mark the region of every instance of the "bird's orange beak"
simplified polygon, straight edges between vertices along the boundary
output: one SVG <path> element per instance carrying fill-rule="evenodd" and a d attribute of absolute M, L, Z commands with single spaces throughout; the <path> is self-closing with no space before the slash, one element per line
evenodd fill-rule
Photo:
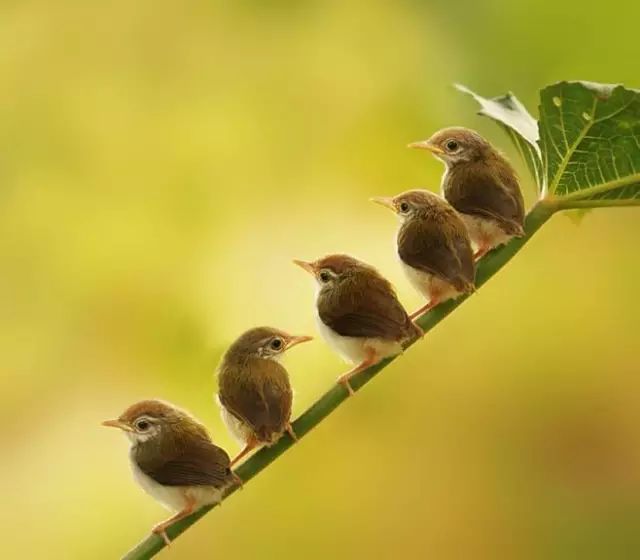
<path fill-rule="evenodd" d="M 424 149 L 429 151 L 436 155 L 445 154 L 444 150 L 438 147 L 427 140 L 423 140 L 425 141 L 413 142 L 408 145 L 409 148 L 418 149 Z"/>
<path fill-rule="evenodd" d="M 295 259 L 292 262 L 302 268 L 306 271 L 313 275 L 315 275 L 316 271 L 316 267 L 313 263 Z"/>
<path fill-rule="evenodd" d="M 394 199 L 391 197 L 371 197 L 370 201 L 383 206 L 395 212 L 396 210 L 394 202 Z"/>
<path fill-rule="evenodd" d="M 133 430 L 130 426 L 123 422 L 117 419 L 112 419 L 114 420 L 107 420 L 102 422 L 102 425 L 108 427 L 112 427 L 120 429 L 124 431 L 127 431 L 132 432 Z"/>
<path fill-rule="evenodd" d="M 313 336 L 308 336 L 305 335 L 301 336 L 292 336 L 288 339 L 286 348 L 289 349 L 301 343 L 307 342 L 313 340 Z"/>

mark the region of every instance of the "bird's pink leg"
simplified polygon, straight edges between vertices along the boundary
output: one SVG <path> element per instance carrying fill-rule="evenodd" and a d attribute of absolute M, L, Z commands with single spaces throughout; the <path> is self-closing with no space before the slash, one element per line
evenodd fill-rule
<path fill-rule="evenodd" d="M 239 454 L 231 460 L 230 466 L 234 466 L 237 462 L 253 450 L 257 446 L 259 442 L 252 436 L 247 442 L 245 446 Z"/>
<path fill-rule="evenodd" d="M 191 496 L 185 494 L 186 503 L 184 508 L 168 519 L 156 525 L 152 528 L 152 532 L 162 537 L 167 547 L 170 546 L 171 542 L 165 530 L 179 520 L 185 518 L 193 512 L 195 508 L 195 499 Z"/>
<path fill-rule="evenodd" d="M 474 253 L 473 257 L 476 262 L 483 258 L 488 252 L 489 252 L 490 248 L 486 246 L 482 246 Z"/>
<path fill-rule="evenodd" d="M 240 476 L 238 475 L 234 472 L 232 472 L 231 475 L 235 484 L 241 489 L 243 489 L 244 485 L 244 483 Z"/>
<path fill-rule="evenodd" d="M 413 321 L 416 326 L 418 326 L 416 322 L 419 318 L 440 304 L 441 302 L 442 291 L 431 284 L 429 291 L 429 301 L 424 305 L 409 315 L 410 319 Z"/>
<path fill-rule="evenodd" d="M 492 249 L 492 240 L 489 238 L 482 238 L 477 242 L 478 246 L 476 250 L 473 255 L 474 260 L 477 262 Z"/>
<path fill-rule="evenodd" d="M 339 377 L 337 382 L 345 386 L 351 396 L 355 394 L 349 382 L 352 377 L 357 374 L 380 361 L 380 359 L 372 348 L 366 348 L 366 358 L 359 364 Z"/>
<path fill-rule="evenodd" d="M 439 297 L 433 297 L 424 305 L 409 315 L 410 319 L 414 322 L 419 318 L 428 312 L 432 309 L 439 305 L 440 301 Z"/>
<path fill-rule="evenodd" d="M 291 424 L 289 423 L 288 422 L 285 429 L 294 442 L 297 442 L 298 440 L 297 436 Z"/>

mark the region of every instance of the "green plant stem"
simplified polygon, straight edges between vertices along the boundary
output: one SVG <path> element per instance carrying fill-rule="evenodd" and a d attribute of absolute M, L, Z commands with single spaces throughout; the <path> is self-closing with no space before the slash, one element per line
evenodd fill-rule
<path fill-rule="evenodd" d="M 556 211 L 557 205 L 547 201 L 539 201 L 531 210 L 527 216 L 525 224 L 525 236 L 511 241 L 507 245 L 493 251 L 485 256 L 479 264 L 477 271 L 476 282 L 478 288 L 496 273 L 522 248 L 535 233 Z M 295 432 L 300 439 L 307 434 L 343 402 L 349 399 L 346 389 L 340 385 L 335 385 L 324 394 L 293 423 Z M 262 448 L 235 471 L 246 484 L 295 443 L 286 434 L 272 447 Z M 426 333 L 465 301 L 471 295 L 441 304 L 419 320 L 420 325 Z M 124 556 L 124 560 L 146 560 L 156 555 L 165 545 L 159 536 L 152 534 Z M 167 530 L 169 537 L 173 540 L 199 519 L 216 506 L 207 506 L 188 517 L 176 523 Z M 379 363 L 352 379 L 351 384 L 356 392 L 396 358 L 390 358 Z M 238 489 L 233 487 L 226 495 L 225 499 Z"/>
<path fill-rule="evenodd" d="M 558 210 L 569 210 L 588 209 L 608 207 L 623 207 L 640 206 L 640 198 L 634 199 L 604 199 L 582 200 L 575 200 L 559 199 L 555 202 Z"/>

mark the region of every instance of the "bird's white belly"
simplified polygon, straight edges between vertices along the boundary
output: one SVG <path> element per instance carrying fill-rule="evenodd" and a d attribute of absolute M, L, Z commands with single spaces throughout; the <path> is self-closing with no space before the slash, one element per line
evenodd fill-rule
<path fill-rule="evenodd" d="M 408 265 L 401 260 L 402 267 L 409 281 L 415 289 L 429 299 L 436 297 L 441 302 L 457 297 L 460 293 L 455 287 L 445 280 L 426 272 L 417 269 Z"/>
<path fill-rule="evenodd" d="M 220 406 L 222 419 L 231 434 L 240 444 L 245 445 L 250 438 L 252 431 L 248 425 L 237 418 L 224 407 L 218 397 L 218 402 Z"/>
<path fill-rule="evenodd" d="M 431 286 L 433 279 L 433 275 L 417 269 L 407 264 L 400 259 L 401 265 L 407 278 L 414 289 L 429 299 L 431 296 Z"/>
<path fill-rule="evenodd" d="M 207 505 L 217 503 L 221 500 L 222 494 L 222 489 L 218 489 L 211 486 L 167 486 L 160 484 L 144 473 L 138 466 L 135 461 L 131 460 L 131 466 L 134 478 L 139 485 L 151 496 L 169 510 L 176 512 L 184 509 L 187 503 L 187 496 L 194 500 L 197 508 Z"/>
<path fill-rule="evenodd" d="M 329 327 L 323 323 L 318 314 L 316 312 L 316 320 L 319 332 L 328 345 L 346 361 L 355 364 L 359 364 L 368 357 L 367 352 L 368 348 L 374 349 L 378 357 L 382 358 L 400 354 L 403 350 L 402 345 L 398 342 L 385 340 L 377 338 L 366 338 L 343 336 L 338 334 Z"/>
<path fill-rule="evenodd" d="M 470 237 L 473 244 L 476 249 L 484 245 L 493 248 L 501 245 L 509 241 L 513 236 L 506 233 L 503 230 L 495 221 L 461 213 L 460 215 L 467 228 Z"/>

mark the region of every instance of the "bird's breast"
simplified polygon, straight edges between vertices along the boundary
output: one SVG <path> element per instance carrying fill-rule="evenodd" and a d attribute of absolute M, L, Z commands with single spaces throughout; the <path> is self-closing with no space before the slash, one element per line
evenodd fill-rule
<path fill-rule="evenodd" d="M 140 485 L 143 490 L 170 511 L 178 511 L 184 508 L 186 501 L 184 496 L 179 487 L 175 486 L 165 486 L 157 482 L 140 469 L 136 461 L 132 459 L 131 464 L 132 471 L 135 481 Z"/>
<path fill-rule="evenodd" d="M 430 290 L 433 278 L 433 275 L 413 267 L 400 259 L 403 270 L 407 278 L 414 289 L 427 297 L 430 297 Z"/>
<path fill-rule="evenodd" d="M 378 356 L 385 357 L 396 355 L 402 352 L 402 347 L 401 342 L 376 338 L 353 337 L 345 336 L 339 334 L 324 323 L 317 312 L 316 319 L 317 327 L 322 337 L 332 349 L 347 362 L 354 364 L 358 364 L 368 358 L 368 354 L 367 350 L 371 348 L 375 350 Z"/>
<path fill-rule="evenodd" d="M 230 432 L 237 441 L 243 445 L 249 440 L 253 432 L 250 426 L 230 413 L 218 399 L 220 406 L 222 419 Z"/>
<path fill-rule="evenodd" d="M 220 502 L 222 495 L 222 489 L 216 488 L 212 486 L 169 486 L 160 484 L 151 477 L 141 470 L 136 461 L 132 459 L 131 466 L 134 478 L 144 491 L 169 510 L 175 512 L 184 509 L 191 500 L 195 501 L 196 507 L 199 508 L 205 505 L 209 505 Z"/>

